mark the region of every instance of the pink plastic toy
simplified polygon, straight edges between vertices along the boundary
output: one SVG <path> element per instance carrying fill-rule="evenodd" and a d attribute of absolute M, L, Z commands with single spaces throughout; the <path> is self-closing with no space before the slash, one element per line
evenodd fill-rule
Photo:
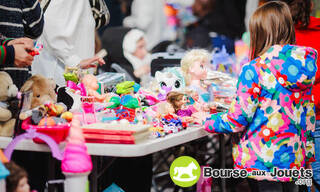
<path fill-rule="evenodd" d="M 82 131 L 80 127 L 80 121 L 77 119 L 73 119 L 67 145 L 64 154 L 61 166 L 62 171 L 65 173 L 86 173 L 91 171 L 92 169 L 92 163 L 91 158 L 87 151 L 87 149 Z"/>

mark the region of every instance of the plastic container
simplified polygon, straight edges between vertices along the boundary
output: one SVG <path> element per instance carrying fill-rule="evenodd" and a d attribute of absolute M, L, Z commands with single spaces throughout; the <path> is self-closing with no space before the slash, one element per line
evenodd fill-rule
<path fill-rule="evenodd" d="M 65 180 L 64 191 L 67 192 L 86 192 L 88 177 L 88 175 L 91 173 L 89 172 L 87 173 L 62 173 L 64 174 L 66 179 Z"/>
<path fill-rule="evenodd" d="M 28 118 L 22 122 L 22 128 L 23 130 L 32 129 L 36 129 L 37 131 L 37 132 L 45 134 L 49 136 L 57 143 L 59 143 L 65 140 L 67 137 L 69 133 L 70 125 L 69 123 L 61 125 L 49 126 L 44 126 L 32 125 L 31 122 L 31 118 Z M 46 143 L 40 139 L 36 138 L 32 140 L 36 143 Z"/>

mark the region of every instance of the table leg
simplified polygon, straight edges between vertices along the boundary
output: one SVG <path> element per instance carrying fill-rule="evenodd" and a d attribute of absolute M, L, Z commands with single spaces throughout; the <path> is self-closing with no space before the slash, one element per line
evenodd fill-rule
<path fill-rule="evenodd" d="M 221 134 L 219 136 L 220 151 L 220 155 L 221 169 L 225 169 L 226 165 L 226 161 L 225 148 L 225 141 L 224 136 L 225 135 Z M 225 178 L 221 178 L 221 190 L 222 192 L 226 192 L 226 180 Z"/>
<path fill-rule="evenodd" d="M 53 180 L 55 179 L 56 163 L 55 159 L 50 155 L 49 157 L 48 170 L 48 181 Z M 52 185 L 48 185 L 48 192 L 54 192 L 55 190 L 54 186 Z"/>
<path fill-rule="evenodd" d="M 90 175 L 90 191 L 93 192 L 98 192 L 98 156 L 92 156 L 91 155 L 92 159 L 93 168 Z"/>

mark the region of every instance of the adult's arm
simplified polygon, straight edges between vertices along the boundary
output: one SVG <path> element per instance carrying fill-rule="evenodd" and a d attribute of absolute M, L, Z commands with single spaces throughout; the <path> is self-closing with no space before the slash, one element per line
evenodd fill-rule
<path fill-rule="evenodd" d="M 43 30 L 44 24 L 43 12 L 40 6 L 40 4 L 38 0 L 21 0 L 22 12 L 22 21 L 23 23 L 26 36 L 27 36 L 34 39 L 38 37 L 42 34 Z"/>
<path fill-rule="evenodd" d="M 88 5 L 89 2 L 86 0 L 52 0 L 46 11 L 45 18 L 45 22 L 46 22 L 44 31 L 42 36 L 46 39 L 44 46 L 50 50 L 61 62 L 70 67 L 74 67 L 80 63 L 81 59 L 74 50 L 73 37 L 75 33 L 80 33 L 78 28 L 82 13 L 82 12 Z M 82 34 L 85 36 L 86 34 Z M 81 41 L 81 39 L 78 40 Z"/>

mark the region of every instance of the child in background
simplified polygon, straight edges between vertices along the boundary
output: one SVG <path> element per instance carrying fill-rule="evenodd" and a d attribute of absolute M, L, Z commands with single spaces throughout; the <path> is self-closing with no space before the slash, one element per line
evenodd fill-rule
<path fill-rule="evenodd" d="M 30 192 L 30 187 L 28 183 L 28 176 L 26 171 L 13 162 L 9 162 L 4 164 L 7 169 L 9 170 L 10 174 L 6 179 L 6 192 Z"/>
<path fill-rule="evenodd" d="M 312 48 L 291 45 L 295 43 L 295 31 L 289 8 L 284 2 L 269 2 L 258 8 L 251 18 L 249 27 L 251 42 L 250 48 L 252 61 L 242 67 L 237 87 L 236 97 L 233 101 L 228 112 L 215 114 L 206 120 L 205 129 L 212 133 L 236 133 L 238 139 L 233 145 L 234 169 L 246 169 L 249 173 L 253 170 L 262 170 L 271 173 L 276 169 L 298 169 L 307 167 L 314 159 L 314 140 L 312 136 L 315 128 L 315 111 L 311 91 L 317 69 L 316 65 L 317 51 Z M 299 187 L 292 182 L 293 176 L 278 177 L 266 174 L 266 176 L 249 176 L 249 184 L 252 191 L 297 191 Z"/>

